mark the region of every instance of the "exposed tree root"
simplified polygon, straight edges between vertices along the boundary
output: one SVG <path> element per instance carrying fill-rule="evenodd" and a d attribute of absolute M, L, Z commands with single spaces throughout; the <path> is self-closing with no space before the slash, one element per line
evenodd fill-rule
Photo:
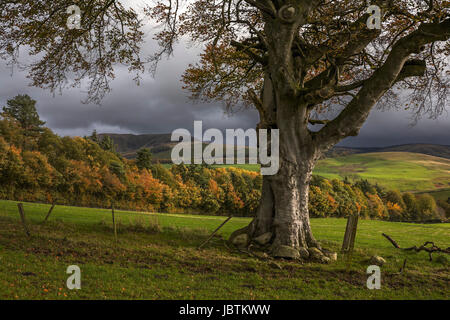
<path fill-rule="evenodd" d="M 273 258 L 269 256 L 265 257 L 251 252 L 251 249 L 252 245 L 245 249 L 244 248 L 240 248 L 232 244 L 227 244 L 227 241 L 224 241 L 224 244 L 227 249 L 232 252 L 236 252 L 240 253 L 245 254 L 253 258 L 257 259 L 266 263 L 273 268 L 279 269 L 282 270 L 283 268 L 282 266 L 275 262 Z"/>
<path fill-rule="evenodd" d="M 415 246 L 407 248 L 402 248 L 398 245 L 396 241 L 394 240 L 389 236 L 384 233 L 382 233 L 383 236 L 389 241 L 390 241 L 393 246 L 398 249 L 406 251 L 413 251 L 417 252 L 424 251 L 428 252 L 430 260 L 431 262 L 432 260 L 432 254 L 436 252 L 450 254 L 450 247 L 443 249 L 440 248 L 435 245 L 434 242 L 429 241 L 425 242 L 422 246 L 419 247 Z"/>

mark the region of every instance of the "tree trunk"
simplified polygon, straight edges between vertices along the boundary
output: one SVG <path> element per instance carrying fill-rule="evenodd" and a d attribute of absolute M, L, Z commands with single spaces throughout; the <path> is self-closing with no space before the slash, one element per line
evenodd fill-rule
<path fill-rule="evenodd" d="M 309 187 L 314 162 L 313 159 L 304 159 L 301 166 L 284 161 L 280 166 L 280 170 L 275 176 L 263 176 L 263 186 L 260 204 L 255 217 L 248 227 L 237 231 L 230 238 L 231 242 L 236 237 L 244 233 L 247 234 L 250 241 L 254 240 L 263 235 L 271 234 L 270 240 L 262 245 L 274 255 L 279 256 L 281 248 L 289 247 L 297 251 L 301 248 L 307 249 L 314 247 L 320 249 L 320 246 L 313 236 L 310 224 L 308 207 Z M 287 253 L 289 254 L 280 256 L 287 258 L 294 258 L 296 254 Z"/>
<path fill-rule="evenodd" d="M 269 232 L 273 234 L 270 244 L 274 250 L 281 245 L 291 247 L 295 249 L 314 247 L 320 247 L 314 238 L 310 226 L 308 205 L 309 193 L 309 185 L 312 174 L 314 160 L 305 158 L 303 167 L 285 161 L 281 164 L 279 172 L 273 176 L 263 176 L 263 187 L 260 204 L 255 218 L 250 225 L 248 231 L 249 236 L 253 239 Z"/>
<path fill-rule="evenodd" d="M 263 177 L 263 186 L 261 200 L 255 219 L 245 228 L 237 231 L 231 235 L 230 242 L 241 245 L 248 245 L 252 242 L 270 250 L 273 256 L 288 258 L 297 258 L 309 248 L 320 248 L 311 231 L 308 206 L 309 186 L 314 166 L 321 153 L 312 134 L 308 128 L 308 121 L 311 110 L 306 99 L 301 98 L 299 92 L 300 86 L 303 82 L 302 67 L 291 53 L 292 41 L 297 28 L 296 24 L 284 23 L 274 19 L 266 22 L 265 31 L 270 43 L 277 44 L 268 48 L 268 66 L 265 70 L 263 87 L 261 92 L 260 101 L 256 101 L 261 120 L 258 129 L 279 129 L 279 158 L 280 168 L 276 175 Z M 244 234 L 248 236 L 238 237 Z"/>
<path fill-rule="evenodd" d="M 230 241 L 243 234 L 248 235 L 247 246 L 252 241 L 257 244 L 261 245 L 260 236 L 265 235 L 263 246 L 275 256 L 287 258 L 296 258 L 299 254 L 299 248 L 321 248 L 313 236 L 310 225 L 308 205 L 309 195 L 309 186 L 313 170 L 319 154 L 309 134 L 305 131 L 306 125 L 300 123 L 304 117 L 305 108 L 285 101 L 282 109 L 279 102 L 277 110 L 277 123 L 283 124 L 275 126 L 279 128 L 280 138 L 280 168 L 276 175 L 263 177 L 263 183 L 261 201 L 255 218 L 248 227 L 238 230 L 232 234 Z"/>

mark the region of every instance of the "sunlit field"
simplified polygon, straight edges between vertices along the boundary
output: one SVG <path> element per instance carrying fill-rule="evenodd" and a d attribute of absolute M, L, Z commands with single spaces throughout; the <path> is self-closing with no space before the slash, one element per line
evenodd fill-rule
<path fill-rule="evenodd" d="M 24 208 L 31 235 L 27 237 L 20 222 L 16 201 L 0 201 L 0 299 L 374 299 L 448 299 L 449 266 L 445 256 L 435 255 L 431 262 L 426 253 L 409 253 L 396 250 L 380 233 L 388 233 L 402 246 L 420 245 L 431 239 L 439 246 L 447 247 L 450 234 L 450 224 L 427 225 L 361 220 L 359 226 L 354 253 L 351 262 L 339 254 L 337 262 L 328 265 L 256 258 L 234 250 L 224 243 L 231 232 L 246 225 L 250 220 L 246 218 L 232 218 L 202 250 L 196 249 L 226 217 L 117 211 L 118 241 L 114 237 L 110 210 L 56 206 L 48 221 L 42 223 L 49 209 L 49 205 L 25 203 Z M 340 249 L 346 225 L 346 219 L 312 219 L 312 228 L 323 247 L 336 251 Z M 367 290 L 366 285 L 369 258 L 376 253 L 388 261 L 382 268 L 382 290 Z M 70 291 L 66 286 L 68 265 L 79 265 L 82 273 L 82 289 Z M 406 268 L 401 274 L 397 273 L 407 258 Z"/>

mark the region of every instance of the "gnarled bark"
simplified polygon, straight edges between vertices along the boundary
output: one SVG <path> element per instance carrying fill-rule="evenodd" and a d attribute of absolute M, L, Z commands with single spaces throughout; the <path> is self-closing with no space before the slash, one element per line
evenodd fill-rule
<path fill-rule="evenodd" d="M 296 249 L 302 248 L 320 247 L 318 243 L 313 236 L 310 224 L 308 206 L 309 184 L 312 174 L 312 165 L 304 166 L 300 166 L 284 161 L 281 165 L 279 172 L 273 176 L 264 176 L 263 181 L 262 198 L 256 216 L 249 226 L 236 232 L 232 235 L 231 240 L 235 237 L 243 233 L 247 233 L 251 240 L 269 232 L 273 234 L 269 244 L 272 251 L 281 246 L 288 246 Z M 313 164 L 313 160 L 305 160 L 305 163 Z"/>
<path fill-rule="evenodd" d="M 278 93 L 273 84 L 273 76 L 267 73 L 266 76 L 264 89 L 261 95 L 261 121 L 258 128 L 278 128 L 280 135 L 280 169 L 276 175 L 263 177 L 263 182 L 261 200 L 255 219 L 245 228 L 238 230 L 230 236 L 230 241 L 245 233 L 251 240 L 271 232 L 272 236 L 266 246 L 273 254 L 278 255 L 277 250 L 282 246 L 298 250 L 302 248 L 321 248 L 312 233 L 310 224 L 308 207 L 309 185 L 315 163 L 319 157 L 318 152 L 311 140 L 311 136 L 304 121 L 307 110 L 306 106 L 299 105 L 297 99 L 289 99 Z"/>

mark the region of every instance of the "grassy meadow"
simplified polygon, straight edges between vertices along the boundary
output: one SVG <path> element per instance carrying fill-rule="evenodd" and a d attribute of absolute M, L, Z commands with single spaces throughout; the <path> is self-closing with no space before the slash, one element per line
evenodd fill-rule
<path fill-rule="evenodd" d="M 430 239 L 441 247 L 447 247 L 450 234 L 450 224 L 427 225 L 360 220 L 353 257 L 351 261 L 339 254 L 338 261 L 328 265 L 282 261 L 262 260 L 236 251 L 226 246 L 224 240 L 235 230 L 248 224 L 248 218 L 234 218 L 201 250 L 196 249 L 225 218 L 221 217 L 117 211 L 118 231 L 118 242 L 115 241 L 110 210 L 56 206 L 47 223 L 42 223 L 50 206 L 42 204 L 23 203 L 32 237 L 27 237 L 20 222 L 16 201 L 0 201 L 0 299 L 447 299 L 449 294 L 450 269 L 445 256 L 435 255 L 433 261 L 429 261 L 426 253 L 403 252 L 396 249 L 381 236 L 382 231 L 389 234 L 402 246 L 420 245 Z M 325 248 L 339 251 L 345 229 L 346 219 L 312 219 L 313 232 Z M 375 254 L 383 256 L 388 262 L 382 268 L 382 290 L 368 290 L 366 286 L 368 259 Z M 74 264 L 80 266 L 82 274 L 82 289 L 71 291 L 66 288 L 66 267 Z M 406 258 L 407 262 L 405 272 L 397 273 Z"/>
<path fill-rule="evenodd" d="M 396 189 L 403 192 L 410 191 L 429 191 L 450 188 L 450 160 L 417 153 L 395 152 L 386 152 L 384 153 L 375 153 L 361 154 L 321 160 L 316 167 L 315 173 L 329 179 L 336 178 L 341 179 L 347 177 L 351 179 L 366 179 L 373 183 L 377 183 L 389 189 Z"/>

